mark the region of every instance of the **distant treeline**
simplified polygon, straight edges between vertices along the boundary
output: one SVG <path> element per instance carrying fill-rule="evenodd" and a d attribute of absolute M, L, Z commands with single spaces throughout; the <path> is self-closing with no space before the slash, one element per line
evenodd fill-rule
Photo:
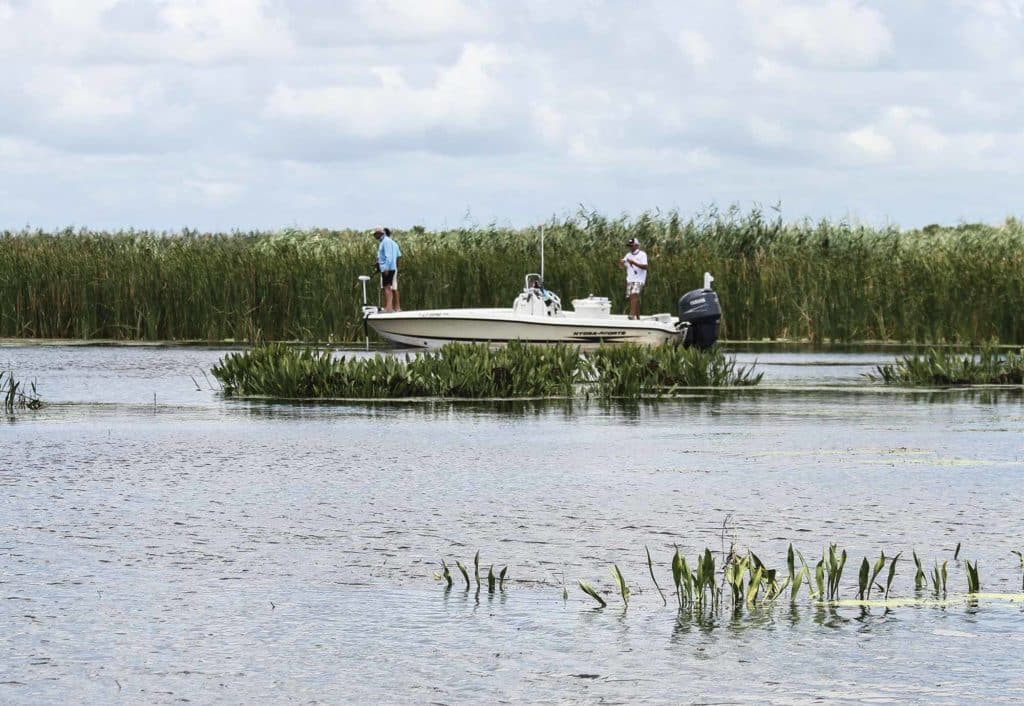
<path fill-rule="evenodd" d="M 734 340 L 771 338 L 820 340 L 981 341 L 1024 342 L 1024 225 L 1012 218 L 999 226 L 972 224 L 907 231 L 823 221 L 788 223 L 774 212 L 711 209 L 688 220 L 675 213 L 612 219 L 588 211 L 544 226 L 547 287 L 559 293 L 568 308 L 570 298 L 592 294 L 612 297 L 615 311 L 625 312 L 623 272 L 615 266 L 629 237 L 638 237 L 652 261 L 643 312 L 674 312 L 678 297 L 701 284 L 704 271 L 713 273 L 723 308 L 723 337 Z M 71 229 L 58 232 L 21 231 L 0 233 L 0 336 L 139 340 L 357 340 L 362 337 L 360 274 L 371 274 L 377 244 L 367 231 L 289 230 L 270 232 L 202 233 L 98 232 Z M 539 270 L 540 227 L 513 229 L 490 226 L 435 231 L 392 229 L 403 250 L 400 279 L 404 308 L 510 306 L 527 273 Z M 367 289 L 372 303 L 378 298 L 376 277 Z"/>

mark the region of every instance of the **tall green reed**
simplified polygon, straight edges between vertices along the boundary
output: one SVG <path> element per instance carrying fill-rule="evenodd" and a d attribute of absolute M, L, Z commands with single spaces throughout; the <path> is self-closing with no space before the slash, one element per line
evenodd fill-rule
<path fill-rule="evenodd" d="M 888 340 L 929 342 L 998 340 L 1024 344 L 1024 320 L 1017 315 L 1024 301 L 1024 227 L 1013 218 L 998 226 L 973 224 L 902 231 L 894 227 L 873 228 L 846 222 L 785 222 L 777 212 L 712 207 L 686 218 L 673 211 L 612 219 L 587 210 L 545 224 L 546 284 L 567 298 L 594 293 L 615 296 L 624 312 L 622 273 L 615 265 L 629 237 L 639 237 L 652 262 L 643 311 L 674 311 L 679 295 L 700 285 L 703 271 L 713 272 L 724 310 L 721 335 L 730 339 Z M 111 233 L 68 229 L 56 232 L 26 230 L 0 232 L 0 336 L 186 340 L 359 340 L 362 336 L 358 275 L 369 273 L 376 242 L 365 232 L 321 229 L 199 234 L 122 231 Z M 539 227 L 516 229 L 469 224 L 440 232 L 394 229 L 403 250 L 403 301 L 409 308 L 508 306 L 521 285 L 522 274 L 539 269 Z"/>
<path fill-rule="evenodd" d="M 24 383 L 17 380 L 12 372 L 5 373 L 0 370 L 0 409 L 9 415 L 21 410 L 36 410 L 44 406 L 38 394 L 35 382 L 30 382 L 27 389 Z"/>

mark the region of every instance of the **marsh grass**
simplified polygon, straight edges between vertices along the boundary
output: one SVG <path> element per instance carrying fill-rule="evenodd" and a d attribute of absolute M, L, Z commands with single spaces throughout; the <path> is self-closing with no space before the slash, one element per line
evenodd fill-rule
<path fill-rule="evenodd" d="M 488 568 L 486 579 L 488 593 L 492 594 L 498 591 L 504 591 L 504 583 L 506 579 L 508 567 L 504 566 L 496 576 L 493 563 Z M 435 572 L 434 579 L 444 582 L 446 592 L 451 590 L 453 586 L 453 577 L 447 562 L 443 557 L 440 562 L 441 571 Z M 469 592 L 472 586 L 468 569 L 460 560 L 456 559 L 455 564 L 465 583 L 465 591 Z M 480 576 L 480 552 L 476 551 L 473 561 L 477 595 L 481 590 L 482 584 Z"/>
<path fill-rule="evenodd" d="M 676 346 L 649 347 L 630 345 L 597 348 L 594 352 L 581 354 L 577 347 L 569 345 L 536 346 L 515 341 L 496 349 L 483 344 L 450 343 L 439 350 L 401 356 L 379 354 L 369 357 L 334 356 L 329 350 L 299 348 L 277 343 L 225 355 L 211 370 L 228 396 L 265 396 L 281 398 L 401 398 L 424 397 L 459 398 L 569 397 L 593 394 L 603 398 L 631 398 L 670 395 L 684 387 L 754 385 L 761 381 L 761 374 L 737 365 L 717 347 L 704 351 Z M 644 373 L 631 376 L 630 369 L 641 369 Z"/>
<path fill-rule="evenodd" d="M 948 563 L 936 561 L 931 577 L 933 598 L 920 595 L 928 581 L 916 552 L 912 552 L 916 569 L 914 583 L 915 597 L 890 598 L 901 552 L 888 558 L 883 550 L 875 562 L 863 557 L 858 574 L 856 599 L 840 599 L 840 584 L 847 553 L 832 542 L 823 552 L 815 572 L 816 591 L 811 579 L 811 570 L 803 555 L 790 544 L 786 556 L 786 576 L 768 566 L 752 551 L 741 553 L 732 545 L 727 552 L 723 549 L 721 566 L 709 547 L 698 553 L 692 564 L 676 546 L 668 564 L 675 590 L 675 610 L 680 617 L 703 619 L 719 615 L 726 605 L 735 617 L 743 611 L 763 611 L 772 607 L 783 596 L 788 594 L 791 608 L 798 606 L 802 587 L 811 605 L 833 609 L 840 606 L 881 607 L 887 609 L 911 605 L 948 605 L 950 601 L 966 599 L 975 601 L 981 598 L 1024 602 L 1024 584 L 1019 594 L 981 592 L 978 562 L 964 561 L 968 592 L 952 597 L 947 593 Z M 617 563 L 611 563 L 612 589 L 603 591 L 583 579 L 577 579 L 577 586 L 603 609 L 609 604 L 604 595 L 615 591 L 622 598 L 624 610 L 628 608 L 635 589 L 629 586 Z M 647 546 L 644 553 L 652 582 L 666 606 L 667 601 L 656 576 L 656 564 Z M 446 593 L 452 589 L 452 578 L 446 561 L 441 559 L 442 571 L 435 573 L 435 579 L 444 581 Z M 457 559 L 455 563 L 463 576 L 467 593 L 471 588 L 469 570 Z M 496 579 L 492 564 L 487 573 L 488 593 L 494 593 Z M 569 599 L 564 572 L 558 584 L 563 602 Z M 504 591 L 505 567 L 497 578 L 498 590 Z M 1024 571 L 1024 553 L 1014 549 L 1020 568 Z M 473 559 L 477 576 L 480 556 L 479 551 Z M 872 600 L 873 588 L 883 595 Z M 885 586 L 878 581 L 885 571 Z M 482 589 L 478 578 L 477 593 Z"/>
<path fill-rule="evenodd" d="M 13 414 L 21 410 L 39 410 L 43 404 L 37 392 L 35 382 L 31 382 L 26 389 L 24 383 L 18 381 L 12 372 L 5 373 L 0 370 L 0 407 L 6 414 Z"/>
<path fill-rule="evenodd" d="M 976 351 L 963 353 L 954 350 L 932 348 L 922 354 L 916 354 L 902 357 L 896 363 L 876 366 L 875 372 L 866 375 L 869 379 L 889 385 L 912 386 L 957 386 L 986 384 L 1017 385 L 1024 384 L 1024 351 L 1004 351 L 990 343 Z"/>
<path fill-rule="evenodd" d="M 587 210 L 545 224 L 548 286 L 568 298 L 592 293 L 621 298 L 622 274 L 615 265 L 629 237 L 639 237 L 651 259 L 651 275 L 643 299 L 644 312 L 674 312 L 679 295 L 699 285 L 704 271 L 714 272 L 724 311 L 722 336 L 729 339 L 883 340 L 929 342 L 1024 341 L 1024 227 L 1013 218 L 998 226 L 970 224 L 902 231 L 895 227 L 874 228 L 847 222 L 785 222 L 777 211 L 711 207 L 686 219 L 673 211 L 613 219 Z M 375 243 L 366 232 L 320 229 L 238 233 L 99 232 L 69 229 L 57 232 L 23 231 L 0 233 L 0 332 L 1 336 L 162 340 L 251 340 L 355 341 L 362 339 L 358 275 L 370 273 Z M 521 286 L 523 274 L 538 269 L 539 227 L 516 229 L 470 223 L 438 232 L 394 229 L 403 250 L 403 301 L 410 309 L 508 305 Z"/>

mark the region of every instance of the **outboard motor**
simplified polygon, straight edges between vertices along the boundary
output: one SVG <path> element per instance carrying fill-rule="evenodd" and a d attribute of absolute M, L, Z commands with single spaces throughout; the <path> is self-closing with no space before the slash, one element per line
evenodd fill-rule
<path fill-rule="evenodd" d="M 704 274 L 704 288 L 690 291 L 682 296 L 678 303 L 678 314 L 681 343 L 686 346 L 695 346 L 700 349 L 710 348 L 717 341 L 721 316 L 721 310 L 717 293 L 710 288 L 714 278 L 708 273 Z"/>

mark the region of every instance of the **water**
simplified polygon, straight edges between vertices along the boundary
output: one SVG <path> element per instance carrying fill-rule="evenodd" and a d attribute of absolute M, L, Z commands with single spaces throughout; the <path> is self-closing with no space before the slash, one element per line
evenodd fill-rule
<path fill-rule="evenodd" d="M 913 596 L 911 549 L 926 562 L 949 560 L 951 590 L 964 593 L 964 569 L 952 556 L 959 541 L 962 559 L 978 560 L 984 591 L 1017 592 L 1022 578 L 1011 549 L 1024 549 L 1019 493 L 1024 472 L 1024 414 L 1019 393 L 1010 391 L 895 392 L 865 385 L 860 376 L 894 352 L 739 352 L 740 360 L 766 370 L 764 389 L 693 397 L 650 405 L 425 403 L 302 405 L 224 400 L 201 377 L 224 350 L 168 347 L 0 346 L 0 365 L 36 382 L 49 406 L 0 423 L 0 511 L 2 567 L 0 574 L 0 700 L 6 703 L 343 702 L 533 702 L 796 703 L 825 702 L 1015 703 L 1024 698 L 1022 604 L 992 598 L 930 606 L 816 608 L 803 595 L 798 605 L 679 621 L 653 588 L 643 547 L 650 547 L 662 589 L 671 586 L 669 562 L 675 543 L 689 556 L 733 542 L 783 570 L 790 541 L 814 562 L 830 540 L 850 551 L 842 595 L 853 598 L 860 557 L 903 552 L 892 594 Z M 510 567 L 504 593 L 464 592 L 455 559 L 470 566 L 478 549 L 484 567 Z M 610 564 L 618 564 L 634 591 L 628 611 L 612 591 Z M 575 586 L 580 578 L 609 593 L 604 611 Z M 434 575 L 443 556 L 452 567 L 457 585 L 447 594 Z"/>

